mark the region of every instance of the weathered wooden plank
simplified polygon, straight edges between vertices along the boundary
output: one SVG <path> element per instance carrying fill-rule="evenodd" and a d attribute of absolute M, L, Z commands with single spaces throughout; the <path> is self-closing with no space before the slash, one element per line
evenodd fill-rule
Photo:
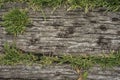
<path fill-rule="evenodd" d="M 24 66 L 26 65 L 22 66 L 24 65 L 20 66 L 20 65 L 18 66 L 0 66 L 0 80 L 78 80 L 79 74 L 78 76 L 77 72 L 68 65 L 59 65 L 43 66 Z M 115 67 L 112 69 L 102 69 L 99 67 L 94 67 L 88 70 L 88 76 L 87 80 L 120 80 L 120 67 Z"/>
<path fill-rule="evenodd" d="M 44 67 L 40 66 L 0 66 L 0 78 L 3 79 L 14 79 L 12 80 L 16 79 L 14 80 L 18 79 L 25 80 L 23 79 L 28 79 L 33 80 L 31 79 L 36 80 L 76 80 L 78 76 L 76 72 L 76 71 L 73 70 L 70 66 L 66 65 L 58 66 L 57 65 L 55 66 Z"/>
<path fill-rule="evenodd" d="M 58 8 L 54 13 L 50 13 L 52 12 L 52 9 L 48 8 L 45 8 L 44 11 L 46 15 L 46 20 L 43 18 L 45 18 L 41 12 L 39 11 L 34 11 L 31 9 L 28 10 L 28 14 L 31 20 L 31 25 L 28 26 L 23 34 L 17 36 L 17 41 L 16 39 L 17 45 L 17 47 L 21 49 L 26 52 L 41 53 L 45 53 L 47 54 L 52 52 L 54 54 L 59 56 L 59 51 L 60 53 L 61 56 L 64 53 L 80 55 L 82 53 L 87 53 L 92 55 L 94 53 L 99 54 L 104 52 L 105 53 L 110 53 L 110 51 L 119 51 L 120 47 L 120 19 L 119 15 L 120 16 L 119 12 L 110 12 L 104 13 L 104 11 L 106 9 L 102 9 L 103 11 L 101 11 L 98 7 L 98 11 L 96 8 L 95 11 L 91 11 L 86 14 L 82 11 L 84 10 L 79 9 L 67 11 L 66 10 L 64 7 L 60 7 L 62 8 Z M 27 8 L 28 5 L 24 3 L 7 3 L 0 11 L 0 22 L 2 22 L 2 16 L 7 12 L 14 7 L 23 8 Z M 12 35 L 8 35 L 4 27 L 0 27 L 0 48 L 1 46 L 0 52 L 3 51 L 3 44 L 7 42 L 12 43 L 13 41 Z"/>

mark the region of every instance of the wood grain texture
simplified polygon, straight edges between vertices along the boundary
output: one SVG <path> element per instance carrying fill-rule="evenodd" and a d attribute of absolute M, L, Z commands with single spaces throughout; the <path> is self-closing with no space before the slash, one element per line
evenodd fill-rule
<path fill-rule="evenodd" d="M 40 66 L 0 66 L 0 78 L 3 79 L 21 79 L 21 80 L 23 79 L 30 80 L 28 79 L 33 80 L 76 80 L 78 75 L 77 75 L 76 71 L 73 70 L 70 66 L 64 65 L 59 66 L 55 65 L 57 66 L 53 65 L 55 66 L 44 67 Z"/>
<path fill-rule="evenodd" d="M 106 12 L 106 13 L 100 9 L 96 9 L 85 14 L 82 10 L 78 9 L 69 11 L 66 11 L 66 9 L 62 7 L 58 9 L 53 13 L 51 13 L 52 9 L 48 8 L 45 8 L 44 11 L 46 15 L 46 20 L 45 22 L 43 15 L 42 16 L 41 12 L 37 12 L 30 9 L 28 14 L 32 22 L 32 24 L 28 26 L 25 32 L 17 37 L 17 47 L 26 52 L 40 53 L 38 54 L 42 53 L 47 54 L 62 55 L 66 53 L 73 54 L 73 55 L 86 54 L 95 54 L 97 55 L 101 53 L 108 53 L 111 51 L 118 51 L 120 48 L 120 23 L 120 12 Z M 0 52 L 2 52 L 4 43 L 7 42 L 12 43 L 13 41 L 13 36 L 8 34 L 6 32 L 4 27 L 0 27 Z M 0 11 L 0 22 L 4 21 L 2 19 L 3 14 L 7 12 L 14 7 L 25 8 L 28 6 L 24 4 L 13 3 L 12 5 L 10 4 L 7 5 L 7 3 Z"/>
<path fill-rule="evenodd" d="M 21 65 L 23 66 L 18 65 L 20 66 L 0 66 L 0 80 L 80 80 L 83 78 L 80 78 L 80 75 L 78 75 L 77 71 L 76 71 L 73 69 L 68 65 L 59 65 L 43 66 L 45 67 L 34 65 L 36 66 L 29 66 Z M 99 67 L 95 66 L 97 67 L 94 67 L 88 70 L 88 76 L 87 80 L 120 80 L 120 69 L 119 67 L 115 67 L 112 69 L 104 69 L 104 70 Z"/>

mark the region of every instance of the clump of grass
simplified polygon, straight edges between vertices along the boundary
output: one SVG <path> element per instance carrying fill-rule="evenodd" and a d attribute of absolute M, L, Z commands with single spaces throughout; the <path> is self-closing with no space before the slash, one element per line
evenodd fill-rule
<path fill-rule="evenodd" d="M 9 12 L 4 15 L 3 15 L 2 19 L 5 20 L 1 23 L 2 25 L 3 26 L 4 26 L 6 31 L 10 34 L 13 34 L 15 36 L 24 32 L 27 26 L 28 24 L 29 26 L 29 22 L 30 24 L 29 18 L 26 11 L 25 10 L 15 9 L 17 8 L 10 10 L 10 12 Z"/>
<path fill-rule="evenodd" d="M 36 6 L 40 7 L 38 8 L 49 7 L 57 7 L 61 5 L 64 1 L 62 0 L 30 0 L 28 1 L 31 5 Z"/>
<path fill-rule="evenodd" d="M 68 10 L 70 10 L 78 8 L 84 9 L 85 13 L 86 13 L 91 9 L 93 9 L 97 6 L 96 3 L 98 1 L 94 0 L 68 0 L 68 3 L 70 6 Z"/>
<path fill-rule="evenodd" d="M 15 45 L 9 46 L 7 42 L 4 46 L 4 52 L 5 50 L 4 56 L 3 54 L 0 58 L 0 64 L 3 65 L 11 65 L 24 64 L 30 64 L 34 63 L 34 62 L 37 58 L 35 56 L 31 54 L 25 54 L 21 51 L 18 49 L 17 49 Z"/>
<path fill-rule="evenodd" d="M 60 64 L 70 64 L 73 68 L 88 69 L 96 65 L 98 65 L 102 67 L 103 68 L 104 68 L 108 67 L 106 68 L 110 67 L 108 68 L 116 66 L 120 66 L 120 52 L 116 52 L 118 53 L 112 53 L 108 56 L 103 56 L 105 55 L 101 56 L 76 56 L 68 55 L 64 55 L 60 57 L 49 57 L 45 56 L 42 58 L 41 58 L 43 63 L 50 63 L 51 64 L 55 62 L 56 64 L 56 62 Z"/>
<path fill-rule="evenodd" d="M 115 1 L 111 0 L 0 0 L 0 3 L 3 4 L 7 2 L 25 2 L 29 4 L 30 7 L 31 5 L 33 9 L 38 9 L 36 10 L 41 9 L 45 7 L 51 7 L 55 9 L 58 7 L 60 7 L 62 5 L 68 5 L 69 7 L 68 11 L 69 10 L 79 8 L 84 9 L 84 10 L 87 14 L 88 11 L 97 7 L 105 7 L 108 9 L 106 10 L 112 11 L 116 11 L 120 10 L 120 0 L 113 0 Z"/>
<path fill-rule="evenodd" d="M 106 7 L 108 11 L 119 11 L 120 9 L 120 0 L 113 0 L 115 1 L 111 0 L 99 0 L 101 1 L 98 0 L 97 3 L 99 6 Z"/>
<path fill-rule="evenodd" d="M 103 68 L 106 68 L 111 67 L 111 68 L 115 66 L 120 66 L 120 52 L 116 52 L 118 53 L 112 53 L 107 57 L 103 56 L 101 57 L 97 57 L 99 56 L 93 57 L 91 58 L 93 62 L 94 65 L 99 65 Z"/>
<path fill-rule="evenodd" d="M 63 64 L 66 63 L 71 65 L 71 66 L 76 68 L 77 67 L 78 68 L 87 69 L 91 67 L 93 65 L 91 59 L 81 56 L 75 57 L 77 56 L 67 55 L 63 55 L 65 56 L 61 56 L 61 59 L 60 57 L 59 62 Z"/>

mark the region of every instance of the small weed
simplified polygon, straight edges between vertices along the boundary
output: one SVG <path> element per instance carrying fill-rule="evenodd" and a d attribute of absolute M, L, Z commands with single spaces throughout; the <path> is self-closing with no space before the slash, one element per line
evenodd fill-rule
<path fill-rule="evenodd" d="M 55 57 L 51 57 L 43 56 L 42 58 L 41 56 L 40 63 L 44 65 L 49 65 L 53 64 L 53 63 L 58 61 L 58 57 L 57 56 Z"/>

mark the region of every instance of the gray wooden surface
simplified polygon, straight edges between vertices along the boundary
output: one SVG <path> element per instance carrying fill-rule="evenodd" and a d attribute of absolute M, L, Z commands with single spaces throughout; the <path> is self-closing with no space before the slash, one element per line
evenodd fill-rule
<path fill-rule="evenodd" d="M 32 10 L 29 10 L 29 16 L 32 22 L 32 25 L 28 26 L 26 30 L 22 35 L 18 35 L 17 40 L 17 47 L 27 52 L 39 53 L 50 54 L 58 55 L 62 55 L 66 53 L 69 53 L 74 55 L 78 55 L 82 53 L 87 54 L 85 53 L 91 54 L 95 54 L 97 55 L 101 53 L 108 53 L 111 51 L 116 51 L 120 49 L 120 12 L 108 12 L 106 13 L 103 8 L 99 8 L 89 12 L 86 15 L 83 10 L 78 9 L 71 11 L 65 11 L 67 10 L 63 7 L 62 7 L 58 9 L 53 13 L 51 13 L 52 11 L 53 10 L 49 8 L 43 9 L 45 13 L 46 17 L 46 21 L 45 22 L 43 15 L 42 16 L 41 12 L 36 12 Z M 3 51 L 3 47 L 2 47 L 5 42 L 12 42 L 13 38 L 13 36 L 12 35 L 8 35 L 5 31 L 4 27 L 0 27 L 0 51 Z M 10 3 L 12 4 L 6 5 L 1 9 L 0 10 L 0 19 L 2 15 L 10 10 L 10 9 L 14 7 L 18 7 L 25 8 L 26 5 L 16 4 Z M 2 20 L 1 18 L 0 23 Z"/>
<path fill-rule="evenodd" d="M 23 65 L 25 66 L 0 66 L 0 80 L 78 80 L 79 75 L 78 75 L 76 71 L 69 66 L 67 65 L 55 65 L 43 67 L 41 66 L 27 66 Z M 87 80 L 120 80 L 120 68 L 117 67 L 112 69 L 105 69 L 103 70 L 99 67 L 95 67 L 91 68 L 88 72 L 88 76 Z"/>
<path fill-rule="evenodd" d="M 75 55 L 78 55 L 82 53 L 86 54 L 91 54 L 98 55 L 101 53 L 108 53 L 115 50 L 116 51 L 120 49 L 120 12 L 109 12 L 105 13 L 102 8 L 98 9 L 96 9 L 93 11 L 86 14 L 82 11 L 78 9 L 77 10 L 69 11 L 68 12 L 63 8 L 57 9 L 52 15 L 52 9 L 47 8 L 45 9 L 44 9 L 46 16 L 46 21 L 44 21 L 44 19 L 43 15 L 39 12 L 34 12 L 33 10 L 29 10 L 29 16 L 32 22 L 32 25 L 28 26 L 25 32 L 17 37 L 17 47 L 22 50 L 26 52 L 31 52 L 39 54 L 47 54 L 62 55 L 67 53 Z M 0 80 L 33 80 L 31 79 L 38 80 L 77 80 L 78 76 L 79 76 L 70 66 L 62 65 L 60 66 L 51 66 L 47 67 L 33 66 L 0 66 Z M 120 68 L 115 67 L 117 68 L 112 69 L 102 70 L 98 67 L 95 67 L 89 71 L 88 80 L 120 80 Z M 3 51 L 3 46 L 5 42 L 9 42 L 12 43 L 13 41 L 13 36 L 8 34 L 6 32 L 4 27 L 0 26 L 0 52 L 1 54 L 4 50 Z M 26 8 L 24 7 L 27 5 L 15 4 L 11 3 L 13 4 L 7 4 L 1 9 L 0 10 L 0 22 L 3 22 L 2 17 L 4 13 L 8 12 L 11 8 L 16 7 Z"/>

